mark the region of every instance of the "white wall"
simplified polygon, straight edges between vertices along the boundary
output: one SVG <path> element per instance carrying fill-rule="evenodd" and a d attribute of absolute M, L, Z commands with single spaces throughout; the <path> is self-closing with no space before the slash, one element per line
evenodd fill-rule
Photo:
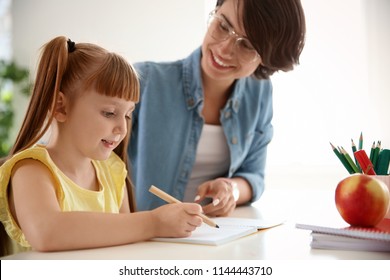
<path fill-rule="evenodd" d="M 288 187 L 313 186 L 319 179 L 329 181 L 329 186 L 333 188 L 335 183 L 347 174 L 330 148 L 329 141 L 350 150 L 350 138 L 357 142 L 359 134 L 363 132 L 365 139 L 364 148 L 368 150 L 373 141 L 382 140 L 383 146 L 390 149 L 389 110 L 390 99 L 387 67 L 390 63 L 388 48 L 390 41 L 388 29 L 390 25 L 390 0 L 302 0 L 307 19 L 307 42 L 301 58 L 301 64 L 292 72 L 275 74 L 273 78 L 274 88 L 274 118 L 275 136 L 270 146 L 267 171 L 267 185 Z M 169 60 L 183 58 L 201 44 L 206 26 L 206 14 L 215 6 L 215 0 L 66 0 L 13 0 L 13 39 L 14 55 L 18 61 L 34 71 L 39 47 L 56 35 L 65 35 L 76 41 L 85 41 L 97 43 L 111 50 L 119 52 L 133 62 L 141 60 Z M 24 105 L 18 102 L 19 110 L 24 115 Z"/>
<path fill-rule="evenodd" d="M 186 56 L 196 47 L 201 44 L 206 26 L 206 5 L 216 5 L 214 0 L 121 0 L 12 0 L 13 54 L 18 63 L 29 68 L 34 76 L 40 47 L 45 43 L 57 36 L 62 35 L 68 37 L 77 42 L 89 42 L 96 43 L 110 50 L 120 53 L 132 62 L 144 60 L 175 60 Z M 16 125 L 21 124 L 27 102 L 25 98 L 19 97 L 16 101 L 17 108 Z"/>
<path fill-rule="evenodd" d="M 301 65 L 292 72 L 274 76 L 275 137 L 269 148 L 268 178 L 272 184 L 288 186 L 293 182 L 298 182 L 297 186 L 321 185 L 323 181 L 328 181 L 330 187 L 334 187 L 339 180 L 348 174 L 331 150 L 329 142 L 345 147 L 351 154 L 351 137 L 357 145 L 359 135 L 363 131 L 364 141 L 364 149 L 369 150 L 373 141 L 381 140 L 384 148 L 390 148 L 390 130 L 389 126 L 390 114 L 390 97 L 387 68 L 390 62 L 389 48 L 390 36 L 388 29 L 390 25 L 390 2 L 386 0 L 341 0 L 301 0 L 306 11 L 307 27 L 307 42 L 301 58 Z"/>
<path fill-rule="evenodd" d="M 132 61 L 148 59 L 156 60 L 165 59 L 176 59 L 186 55 L 196 46 L 202 42 L 205 25 L 204 10 L 205 5 L 203 0 L 152 0 L 146 1 L 138 0 L 31 0 L 13 0 L 14 32 L 14 42 L 15 54 L 23 61 L 31 59 L 41 45 L 56 36 L 63 35 L 71 38 L 75 41 L 87 41 L 97 43 L 111 50 L 119 52 Z"/>
<path fill-rule="evenodd" d="M 364 8 L 366 12 L 366 22 L 368 30 L 367 34 L 368 52 L 368 90 L 370 98 L 375 109 L 371 118 L 372 121 L 377 129 L 383 132 L 383 137 L 386 142 L 386 147 L 390 150 L 390 83 L 389 79 L 390 53 L 390 28 L 390 1 L 386 0 L 380 0 L 370 1 L 368 0 L 364 2 Z"/>

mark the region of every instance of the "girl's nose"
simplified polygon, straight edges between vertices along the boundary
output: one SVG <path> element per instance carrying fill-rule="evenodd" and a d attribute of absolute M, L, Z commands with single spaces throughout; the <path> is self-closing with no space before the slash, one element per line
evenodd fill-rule
<path fill-rule="evenodd" d="M 120 134 L 124 134 L 123 135 L 127 133 L 127 124 L 128 126 L 127 119 L 125 118 L 120 120 L 119 120 L 114 129 L 114 133 Z"/>

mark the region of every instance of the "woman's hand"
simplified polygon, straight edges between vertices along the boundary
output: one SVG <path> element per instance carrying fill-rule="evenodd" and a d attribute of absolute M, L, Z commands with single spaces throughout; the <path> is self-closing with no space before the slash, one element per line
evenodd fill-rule
<path fill-rule="evenodd" d="M 195 197 L 195 202 L 200 202 L 206 197 L 212 198 L 212 202 L 209 204 L 203 207 L 203 211 L 206 215 L 211 216 L 227 216 L 233 212 L 236 207 L 237 195 L 234 193 L 238 191 L 238 189 L 234 190 L 234 182 L 229 179 L 225 178 L 218 178 L 214 180 L 207 181 L 199 186 L 198 190 L 198 194 L 196 198 Z"/>

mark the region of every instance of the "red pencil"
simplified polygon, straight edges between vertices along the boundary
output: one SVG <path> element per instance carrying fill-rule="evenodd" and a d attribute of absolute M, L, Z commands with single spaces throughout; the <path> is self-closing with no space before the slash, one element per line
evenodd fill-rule
<path fill-rule="evenodd" d="M 355 157 L 359 164 L 363 173 L 369 175 L 376 175 L 373 164 L 372 163 L 364 150 L 359 150 L 354 153 Z"/>

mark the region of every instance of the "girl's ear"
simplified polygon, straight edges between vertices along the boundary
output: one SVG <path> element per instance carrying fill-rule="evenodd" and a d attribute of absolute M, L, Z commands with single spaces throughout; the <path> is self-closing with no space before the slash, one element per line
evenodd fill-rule
<path fill-rule="evenodd" d="M 67 100 L 65 95 L 60 91 L 59 94 L 56 105 L 54 114 L 54 118 L 59 122 L 64 122 L 66 121 L 67 113 Z"/>

